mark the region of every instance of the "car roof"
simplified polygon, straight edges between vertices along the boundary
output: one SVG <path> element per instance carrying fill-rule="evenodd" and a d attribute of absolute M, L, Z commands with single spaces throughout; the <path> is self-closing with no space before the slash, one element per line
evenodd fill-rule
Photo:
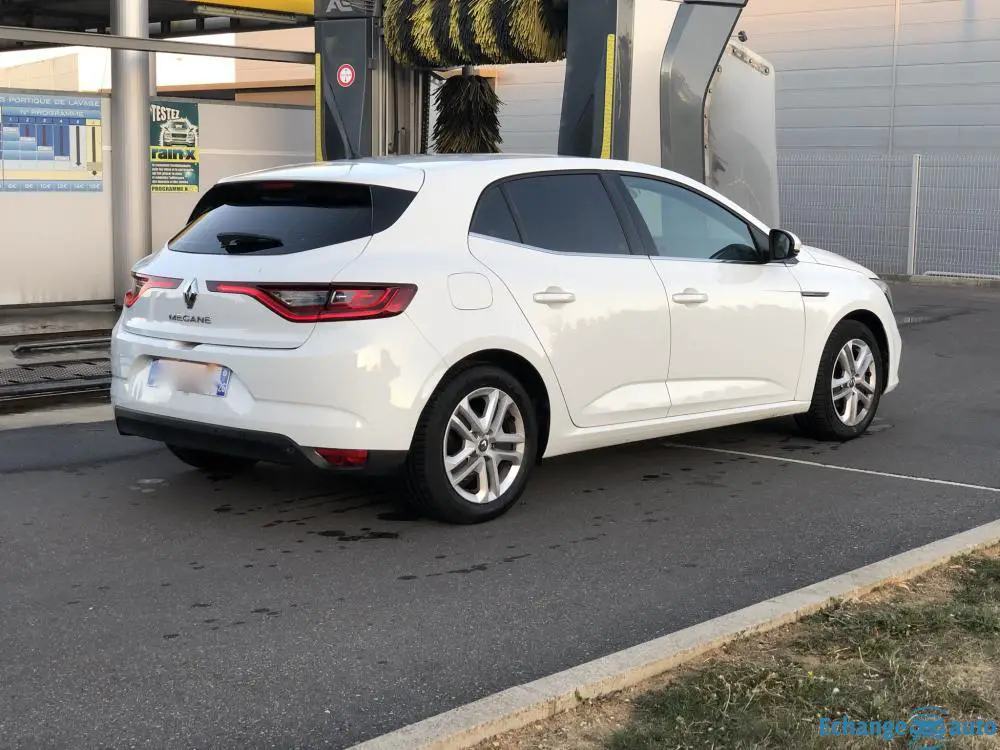
<path fill-rule="evenodd" d="M 716 200 L 736 211 L 763 231 L 767 231 L 763 222 L 723 195 L 701 183 L 677 172 L 632 161 L 558 155 L 503 153 L 499 154 L 441 154 L 384 156 L 291 165 L 257 171 L 224 178 L 220 183 L 267 180 L 301 180 L 347 182 L 420 192 L 428 180 L 436 183 L 432 190 L 450 194 L 467 190 L 478 193 L 490 183 L 512 176 L 542 172 L 583 170 L 592 171 L 610 170 L 643 174 L 666 179 L 710 195 Z"/>
<path fill-rule="evenodd" d="M 537 154 L 442 154 L 385 156 L 289 165 L 246 173 L 225 178 L 219 182 L 233 182 L 265 180 L 309 180 L 353 182 L 417 191 L 422 187 L 428 175 L 465 175 L 472 182 L 489 182 L 505 176 L 543 171 L 627 169 L 633 171 L 651 171 L 645 165 L 596 158 Z"/>

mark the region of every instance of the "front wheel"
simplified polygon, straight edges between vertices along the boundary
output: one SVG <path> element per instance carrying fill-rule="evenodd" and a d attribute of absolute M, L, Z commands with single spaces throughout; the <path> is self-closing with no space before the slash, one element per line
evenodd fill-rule
<path fill-rule="evenodd" d="M 808 435 L 823 440 L 847 441 L 860 436 L 868 429 L 877 412 L 886 377 L 884 360 L 878 341 L 870 329 L 859 321 L 848 320 L 840 323 L 833 331 L 822 354 L 809 413 L 795 417 L 799 427 Z"/>
<path fill-rule="evenodd" d="M 538 437 L 537 418 L 532 400 L 518 380 L 505 371 L 489 365 L 479 365 L 461 373 L 439 390 L 428 405 L 417 428 L 406 466 L 406 478 L 412 499 L 420 510 L 442 521 L 458 524 L 471 524 L 491 520 L 507 512 L 520 498 L 534 464 Z"/>

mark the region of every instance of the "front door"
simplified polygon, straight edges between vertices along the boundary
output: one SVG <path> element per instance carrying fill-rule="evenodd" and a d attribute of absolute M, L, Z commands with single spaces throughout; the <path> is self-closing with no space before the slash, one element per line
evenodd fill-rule
<path fill-rule="evenodd" d="M 805 318 L 801 288 L 785 262 L 761 263 L 759 254 L 766 235 L 752 228 L 743 218 L 704 193 L 670 182 L 643 176 L 621 175 L 622 183 L 649 235 L 651 260 L 667 292 L 671 324 L 671 354 L 668 382 L 672 405 L 670 416 L 677 416 L 775 404 L 794 400 L 803 359 Z"/>
<path fill-rule="evenodd" d="M 503 280 L 547 353 L 562 390 L 573 423 L 580 427 L 597 427 L 667 417 L 670 405 L 666 383 L 670 346 L 669 312 L 663 287 L 646 254 L 633 254 L 602 177 L 596 173 L 557 173 L 515 178 L 487 189 L 480 200 L 469 236 L 471 252 Z"/>

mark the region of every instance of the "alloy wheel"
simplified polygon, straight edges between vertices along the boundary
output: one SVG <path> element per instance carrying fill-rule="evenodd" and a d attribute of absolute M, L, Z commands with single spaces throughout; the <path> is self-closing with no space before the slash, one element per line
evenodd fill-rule
<path fill-rule="evenodd" d="M 833 368 L 831 391 L 835 410 L 840 421 L 848 427 L 854 427 L 865 421 L 874 402 L 877 390 L 877 368 L 874 355 L 871 348 L 864 340 L 852 339 L 845 344 L 838 354 Z"/>
<path fill-rule="evenodd" d="M 523 416 L 514 399 L 502 390 L 494 387 L 484 387 L 474 391 L 461 400 L 449 419 L 443 442 L 444 463 L 450 484 L 457 494 L 470 503 L 486 504 L 497 500 L 513 485 L 519 474 L 524 461 L 525 439 L 525 425 Z"/>

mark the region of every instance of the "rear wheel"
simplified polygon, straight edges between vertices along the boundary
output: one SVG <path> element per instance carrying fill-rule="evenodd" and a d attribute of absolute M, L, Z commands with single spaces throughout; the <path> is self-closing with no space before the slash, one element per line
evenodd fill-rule
<path fill-rule="evenodd" d="M 538 430 L 534 404 L 520 382 L 504 370 L 488 365 L 479 365 L 461 373 L 438 391 L 428 405 L 417 428 L 406 466 L 406 476 L 411 498 L 421 511 L 442 521 L 459 524 L 470 524 L 491 520 L 507 512 L 520 498 L 535 462 Z"/>
<path fill-rule="evenodd" d="M 258 462 L 253 459 L 227 455 L 213 452 L 167 445 L 167 447 L 173 455 L 186 464 L 195 468 L 205 471 L 237 472 L 251 469 Z"/>
<path fill-rule="evenodd" d="M 832 333 L 823 352 L 815 385 L 810 412 L 795 417 L 799 426 L 807 435 L 824 440 L 847 441 L 860 436 L 868 429 L 877 412 L 886 377 L 883 357 L 877 339 L 869 328 L 858 321 L 848 320 L 840 323 Z"/>

